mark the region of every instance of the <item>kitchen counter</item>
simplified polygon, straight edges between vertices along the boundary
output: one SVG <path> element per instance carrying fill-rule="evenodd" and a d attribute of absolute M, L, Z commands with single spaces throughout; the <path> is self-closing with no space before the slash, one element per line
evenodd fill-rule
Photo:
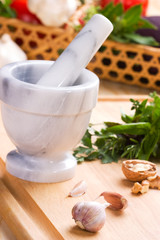
<path fill-rule="evenodd" d="M 135 240 L 151 240 L 149 239 L 159 240 L 160 231 L 159 227 L 160 217 L 160 195 L 158 190 L 151 189 L 148 193 L 141 195 L 136 195 L 131 194 L 131 188 L 134 184 L 128 181 L 124 176 L 121 169 L 121 163 L 101 164 L 100 161 L 86 162 L 77 166 L 76 175 L 73 179 L 62 183 L 44 184 L 33 183 L 17 179 L 6 172 L 3 161 L 0 158 L 0 189 L 1 193 L 0 204 L 0 214 L 7 223 L 19 240 L 42 239 L 48 240 L 52 239 L 79 240 L 85 239 L 106 240 L 106 235 L 109 240 Z M 106 210 L 107 220 L 100 232 L 95 234 L 84 231 L 76 227 L 71 215 L 72 206 L 80 201 L 92 201 L 104 191 L 112 191 L 120 193 L 127 198 L 129 204 L 124 212 L 117 212 Z M 120 116 L 120 109 L 126 113 L 130 113 L 131 103 L 126 99 L 115 101 L 115 99 L 108 101 L 99 101 L 96 107 L 93 111 L 91 119 L 91 123 L 101 123 L 104 121 L 121 121 Z M 2 159 L 5 160 L 6 154 L 14 147 L 5 132 L 0 117 L 0 150 Z M 87 184 L 87 192 L 83 196 L 75 198 L 66 197 L 74 185 L 81 180 L 85 180 Z M 1 238 L 11 240 L 6 224 L 2 220 L 1 231 L 2 235 L 6 234 L 7 237 Z M 160 169 L 160 164 L 158 164 L 158 172 Z"/>

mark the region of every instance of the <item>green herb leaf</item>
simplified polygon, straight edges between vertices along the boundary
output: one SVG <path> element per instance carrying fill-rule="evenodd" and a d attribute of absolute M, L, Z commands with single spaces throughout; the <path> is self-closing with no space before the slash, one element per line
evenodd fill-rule
<path fill-rule="evenodd" d="M 107 128 L 107 131 L 113 133 L 120 134 L 124 134 L 139 135 L 143 135 L 147 133 L 150 129 L 151 127 L 150 123 L 146 122 L 141 122 L 137 123 L 131 123 L 118 125 L 111 127 Z"/>
<path fill-rule="evenodd" d="M 104 122 L 104 124 L 108 127 L 117 126 L 115 125 L 120 125 L 120 123 L 112 122 Z"/>
<path fill-rule="evenodd" d="M 121 158 L 127 157 L 125 158 L 131 159 L 136 158 L 134 159 L 138 158 L 138 153 L 140 150 L 140 144 L 138 143 L 136 144 L 127 145 L 124 149 L 124 151 L 122 155 L 121 154 Z"/>
<path fill-rule="evenodd" d="M 88 161 L 92 161 L 95 159 L 99 159 L 103 163 L 108 163 L 113 161 L 117 162 L 119 158 L 128 158 L 130 159 L 137 158 L 145 160 L 149 160 L 150 157 L 160 157 L 160 98 L 155 91 L 154 93 L 150 94 L 152 101 L 148 102 L 148 98 L 141 102 L 131 99 L 132 105 L 131 110 L 135 112 L 130 116 L 123 113 L 121 116 L 125 123 L 125 124 L 116 123 L 112 122 L 105 122 L 102 128 L 98 131 L 93 128 L 94 125 L 87 130 L 82 140 L 82 146 L 78 146 L 74 151 L 74 155 L 77 159 L 78 162 Z"/>
<path fill-rule="evenodd" d="M 93 151 L 93 152 L 89 154 L 89 155 L 85 157 L 85 160 L 90 161 L 94 160 L 98 158 L 98 152 L 97 151 Z"/>
<path fill-rule="evenodd" d="M 15 18 L 16 16 L 16 12 L 12 9 L 10 8 L 11 0 L 4 0 L 2 1 L 4 2 L 0 1 L 0 16 L 6 17 L 9 18 Z"/>
<path fill-rule="evenodd" d="M 156 29 L 158 28 L 146 19 L 142 18 L 139 19 L 137 30 L 138 29 L 142 28 L 151 29 Z"/>
<path fill-rule="evenodd" d="M 159 44 L 154 38 L 150 37 L 144 37 L 136 33 L 137 30 L 143 28 L 149 28 L 156 29 L 156 27 L 147 20 L 142 18 L 141 16 L 142 12 L 142 4 L 136 5 L 130 8 L 125 12 L 124 13 L 123 4 L 121 3 L 114 5 L 112 1 L 110 3 L 106 5 L 106 7 L 102 9 L 99 7 L 95 6 L 91 6 L 87 11 L 84 18 L 84 22 L 87 23 L 90 18 L 95 14 L 98 13 L 103 15 L 111 21 L 114 27 L 112 32 L 109 37 L 111 40 L 122 43 L 136 43 L 146 45 L 155 46 L 159 46 Z M 80 25 L 76 25 L 78 26 L 75 26 L 76 32 L 78 29 L 78 31 L 83 27 Z"/>
<path fill-rule="evenodd" d="M 110 19 L 111 22 L 117 21 L 115 20 L 123 14 L 123 8 L 122 4 L 118 4 L 114 6 L 113 2 L 112 2 L 108 4 L 104 9 L 100 11 L 100 13 L 109 19 Z"/>
<path fill-rule="evenodd" d="M 111 156 L 109 154 L 105 154 L 105 155 L 101 160 L 101 161 L 103 164 L 110 163 L 116 160 Z"/>
<path fill-rule="evenodd" d="M 143 160 L 144 159 L 148 160 L 151 154 L 154 150 L 158 141 L 159 137 L 159 131 L 155 130 L 154 131 L 150 131 L 144 138 L 141 144 L 141 146 L 138 156 L 138 158 Z"/>
<path fill-rule="evenodd" d="M 124 33 L 123 36 L 125 38 L 128 40 L 130 40 L 130 42 L 136 43 L 144 45 L 155 46 L 159 46 L 159 43 L 152 37 L 142 36 L 136 33 Z"/>
<path fill-rule="evenodd" d="M 92 16 L 98 13 L 99 9 L 98 5 L 97 7 L 93 6 L 91 6 L 88 10 L 86 15 L 85 16 L 83 20 L 86 22 L 88 22 L 91 18 Z"/>
<path fill-rule="evenodd" d="M 101 10 L 100 11 L 101 14 L 110 19 L 111 15 L 112 17 L 112 12 L 114 8 L 114 6 L 113 2 L 109 2 L 111 3 L 107 4 L 105 8 Z"/>
<path fill-rule="evenodd" d="M 80 0 L 81 4 L 85 4 L 85 0 Z"/>
<path fill-rule="evenodd" d="M 140 4 L 141 5 L 136 5 L 128 9 L 124 15 L 122 23 L 127 29 L 135 25 L 136 23 L 137 25 L 139 21 L 141 16 L 142 10 L 142 5 Z"/>
<path fill-rule="evenodd" d="M 117 42 L 123 43 L 127 43 L 131 42 L 131 41 L 123 36 L 118 36 L 117 34 L 117 36 L 113 34 L 112 33 L 109 37 L 109 39 L 110 39 Z"/>
<path fill-rule="evenodd" d="M 95 141 L 95 146 L 98 146 L 96 147 L 100 148 L 104 147 L 106 142 L 105 143 L 105 138 L 97 138 L 96 143 Z"/>
<path fill-rule="evenodd" d="M 91 138 L 92 135 L 90 133 L 88 129 L 87 131 L 83 138 L 82 139 L 82 143 L 86 146 L 90 148 L 92 147 L 92 143 Z"/>

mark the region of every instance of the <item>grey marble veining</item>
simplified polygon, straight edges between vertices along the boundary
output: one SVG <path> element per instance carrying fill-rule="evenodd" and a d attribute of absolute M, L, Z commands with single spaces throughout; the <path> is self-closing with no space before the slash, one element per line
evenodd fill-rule
<path fill-rule="evenodd" d="M 97 98 L 99 83 L 98 77 L 93 73 L 84 69 L 98 49 L 111 32 L 113 27 L 109 20 L 101 15 L 94 15 L 92 18 L 61 55 L 55 63 L 48 61 L 27 61 L 15 63 L 7 65 L 0 70 L 0 98 L 2 102 L 1 112 L 4 125 L 7 133 L 11 140 L 15 145 L 17 149 L 8 153 L 6 163 L 7 170 L 13 175 L 26 180 L 38 182 L 57 182 L 66 180 L 71 178 L 75 175 L 76 160 L 69 151 L 75 147 L 84 135 L 89 122 L 92 109 L 95 107 Z"/>
<path fill-rule="evenodd" d="M 36 84 L 39 78 L 53 63 L 52 61 L 31 61 L 26 61 L 20 63 L 17 67 L 15 63 L 7 65 L 1 69 L 1 75 L 3 75 L 3 78 L 0 82 L 0 96 L 3 101 L 4 102 L 16 108 L 23 108 L 23 111 L 29 111 L 35 113 L 40 113 L 47 114 L 54 113 L 54 115 L 67 114 L 76 114 L 80 111 L 84 112 L 85 110 L 92 109 L 97 100 L 93 103 L 92 99 L 95 94 L 95 89 L 97 76 L 93 73 L 87 70 L 82 70 L 81 74 L 77 80 L 74 86 L 57 88 L 55 87 L 46 87 Z M 81 101 L 84 99 L 85 97 L 85 101 Z"/>
<path fill-rule="evenodd" d="M 98 77 L 93 73 L 87 70 L 83 70 L 73 86 L 63 87 L 60 88 L 41 86 L 36 83 L 41 75 L 49 69 L 53 62 L 49 61 L 26 61 L 7 65 L 0 70 L 0 98 L 2 102 L 2 107 L 1 107 L 3 123 L 7 133 L 11 140 L 16 145 L 16 150 L 11 151 L 8 155 L 6 162 L 7 170 L 12 174 L 26 180 L 38 182 L 57 182 L 66 180 L 74 176 L 76 167 L 76 159 L 71 155 L 70 151 L 80 140 L 84 134 L 88 125 L 92 109 L 96 104 L 99 82 Z"/>
<path fill-rule="evenodd" d="M 64 86 L 72 86 L 75 81 L 81 72 L 87 65 L 100 47 L 109 35 L 113 29 L 113 26 L 109 20 L 104 16 L 99 14 L 95 14 L 83 28 L 64 51 L 56 61 L 54 65 L 52 65 L 48 71 L 39 79 L 38 84 L 46 86 L 55 86 L 59 87 Z"/>

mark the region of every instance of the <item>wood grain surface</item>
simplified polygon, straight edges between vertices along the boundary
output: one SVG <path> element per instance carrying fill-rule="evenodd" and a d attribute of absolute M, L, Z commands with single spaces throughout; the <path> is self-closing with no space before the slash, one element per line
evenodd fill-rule
<path fill-rule="evenodd" d="M 0 190 L 4 193 L 0 201 L 0 214 L 6 222 L 18 239 L 44 239 L 49 240 L 53 239 L 78 240 L 86 239 L 103 240 L 160 240 L 160 230 L 159 226 L 160 218 L 160 191 L 156 190 L 150 190 L 147 194 L 135 196 L 131 194 L 132 183 L 126 180 L 121 170 L 121 162 L 109 164 L 101 164 L 100 161 L 95 161 L 78 165 L 75 177 L 68 181 L 60 183 L 46 184 L 31 183 L 26 181 L 19 180 L 7 173 L 4 167 L 4 163 L 0 161 Z M 128 208 L 123 212 L 115 212 L 110 210 L 106 210 L 107 219 L 105 224 L 101 231 L 95 234 L 84 231 L 78 228 L 75 224 L 71 214 L 72 207 L 79 201 L 93 201 L 102 191 L 113 191 L 118 192 L 126 197 L 129 203 Z M 131 104 L 127 101 L 117 102 L 99 102 L 93 112 L 91 120 L 92 123 L 101 123 L 104 121 L 120 121 L 120 110 L 129 113 Z M 76 183 L 81 180 L 85 180 L 88 186 L 87 193 L 81 197 L 73 198 L 67 197 L 68 193 Z M 9 150 L 13 149 L 13 145 L 8 138 L 0 122 L 0 137 L 1 141 L 0 148 L 1 155 L 4 159 Z M 14 228 L 16 223 L 19 228 Z M 104 200 L 100 199 L 101 203 Z"/>
<path fill-rule="evenodd" d="M 39 184 L 22 181 L 17 179 L 6 172 L 4 162 L 0 161 L 0 189 L 1 193 L 0 202 L 0 239 L 6 240 L 17 239 L 23 240 L 27 239 L 46 240 L 57 240 L 59 239 L 72 240 L 92 239 L 97 240 L 160 240 L 160 191 L 156 190 L 150 190 L 147 194 L 136 196 L 131 194 L 132 183 L 126 180 L 123 175 L 121 169 L 121 162 L 103 165 L 98 161 L 94 161 L 90 163 L 85 163 L 78 165 L 76 175 L 74 178 L 66 182 L 53 184 Z M 102 191 L 115 191 L 120 193 L 126 197 L 129 203 L 128 207 L 123 213 L 106 210 L 107 219 L 105 224 L 101 231 L 95 234 L 80 230 L 75 224 L 71 216 L 71 210 L 75 203 L 79 201 L 93 201 Z M 130 103 L 127 101 L 132 97 L 139 99 L 145 99 L 148 95 L 150 90 L 118 83 L 109 82 L 105 81 L 101 81 L 99 95 L 99 102 L 93 112 L 91 122 L 98 123 L 105 121 L 121 121 L 120 116 L 120 111 L 130 112 Z M 9 139 L 5 131 L 0 116 L 0 156 L 5 161 L 6 156 L 9 151 L 15 148 Z M 75 198 L 67 198 L 69 192 L 76 183 L 82 179 L 86 181 L 88 186 L 87 193 L 81 197 Z M 149 4 L 148 15 L 159 15 L 160 11 L 160 5 L 159 0 L 149 0 Z M 8 226 L 12 231 L 8 232 Z M 160 170 L 160 163 L 158 167 Z"/>
<path fill-rule="evenodd" d="M 31 240 L 43 239 L 41 240 L 49 239 L 53 239 L 62 240 L 63 238 L 61 235 L 49 220 L 42 210 L 41 210 L 37 204 L 23 187 L 23 185 L 19 183 L 18 179 L 17 179 L 6 172 L 4 162 L 0 158 L 0 190 L 1 194 L 0 201 L 0 214 L 3 219 L 13 233 L 17 240 Z"/>

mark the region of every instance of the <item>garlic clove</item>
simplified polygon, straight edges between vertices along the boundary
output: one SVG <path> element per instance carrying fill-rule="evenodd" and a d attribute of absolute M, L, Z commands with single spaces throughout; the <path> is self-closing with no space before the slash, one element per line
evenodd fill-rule
<path fill-rule="evenodd" d="M 100 230 L 103 226 L 105 222 L 106 218 L 105 208 L 109 205 L 107 204 L 103 204 L 96 202 L 79 202 L 73 207 L 72 212 L 72 216 L 75 221 L 76 224 L 82 229 L 84 229 L 90 232 L 96 232 Z"/>
<path fill-rule="evenodd" d="M 33 0 L 28 0 L 27 3 L 28 9 L 38 17 L 44 25 L 54 27 L 59 27 L 61 26 L 68 21 L 70 17 L 74 14 L 77 8 L 77 0 Z"/>
<path fill-rule="evenodd" d="M 105 200 L 109 203 L 111 204 L 107 207 L 113 210 L 121 210 L 125 209 L 128 205 L 128 203 L 127 199 L 120 194 L 115 192 L 104 192 L 99 195 L 102 196 L 103 196 Z"/>
<path fill-rule="evenodd" d="M 71 197 L 78 197 L 82 195 L 86 192 L 87 188 L 87 185 L 85 181 L 83 180 L 79 182 L 73 187 L 73 188 L 70 192 L 68 196 Z"/>
<path fill-rule="evenodd" d="M 4 33 L 0 39 L 0 68 L 7 64 L 14 62 L 22 61 L 27 60 L 27 57 L 23 50 L 11 39 L 10 35 L 9 35 L 5 33 L 5 35 Z"/>

